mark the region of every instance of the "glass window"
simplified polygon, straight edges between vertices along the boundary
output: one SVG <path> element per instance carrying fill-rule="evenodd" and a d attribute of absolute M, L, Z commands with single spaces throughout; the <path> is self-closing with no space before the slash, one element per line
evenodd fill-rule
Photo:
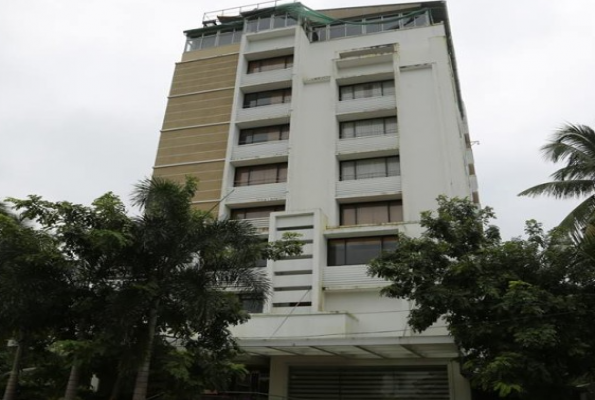
<path fill-rule="evenodd" d="M 237 167 L 235 173 L 234 185 L 235 187 L 286 182 L 287 178 L 287 163 L 278 163 L 280 164 L 261 165 L 257 166 Z"/>
<path fill-rule="evenodd" d="M 207 48 L 214 47 L 216 43 L 216 34 L 211 34 L 213 35 L 204 36 L 202 41 L 202 45 L 201 48 Z"/>
<path fill-rule="evenodd" d="M 346 29 L 345 35 L 348 36 L 357 36 L 362 34 L 362 25 L 348 24 L 345 25 Z"/>
<path fill-rule="evenodd" d="M 232 43 L 233 36 L 233 32 L 220 32 L 219 37 L 218 45 L 220 46 L 227 45 Z"/>
<path fill-rule="evenodd" d="M 250 313 L 262 313 L 264 306 L 264 300 L 262 296 L 251 294 L 245 293 L 237 294 L 242 305 L 242 309 Z"/>
<path fill-rule="evenodd" d="M 247 129 L 240 131 L 239 141 L 239 145 L 261 143 L 270 141 L 287 140 L 289 136 L 289 124 L 282 125 L 278 125 L 251 129 Z"/>
<path fill-rule="evenodd" d="M 271 29 L 271 17 L 260 17 L 258 21 L 258 31 L 262 31 Z"/>
<path fill-rule="evenodd" d="M 354 121 L 346 122 L 342 122 L 340 126 L 340 139 L 374 136 L 396 133 L 396 117 L 388 117 L 386 118 L 378 118 Z"/>
<path fill-rule="evenodd" d="M 371 82 L 352 85 L 340 86 L 340 101 L 373 97 L 395 95 L 394 81 L 389 81 Z"/>
<path fill-rule="evenodd" d="M 366 22 L 368 23 L 365 27 L 365 32 L 368 33 L 374 33 L 379 32 L 382 30 L 381 19 L 379 18 L 376 18 L 372 19 L 367 19 Z"/>
<path fill-rule="evenodd" d="M 272 212 L 281 211 L 285 210 L 285 205 L 274 205 L 276 206 L 257 207 L 238 209 L 231 209 L 231 219 L 236 220 L 245 219 L 264 218 L 268 218 Z"/>
<path fill-rule="evenodd" d="M 293 17 L 291 15 L 287 15 L 286 26 L 288 27 L 297 25 L 297 20 Z"/>
<path fill-rule="evenodd" d="M 271 58 L 267 59 L 250 61 L 248 64 L 248 74 L 269 71 L 274 70 L 291 68 L 293 65 L 293 55 L 284 56 Z"/>
<path fill-rule="evenodd" d="M 250 33 L 257 32 L 258 22 L 257 18 L 253 20 L 251 20 L 247 21 L 246 26 L 246 31 Z"/>
<path fill-rule="evenodd" d="M 250 108 L 264 106 L 274 104 L 288 103 L 291 102 L 291 88 L 285 89 L 276 90 L 254 93 L 245 94 L 244 99 L 243 108 Z"/>
<path fill-rule="evenodd" d="M 345 204 L 340 206 L 340 221 L 341 225 L 379 224 L 393 222 L 403 222 L 402 207 L 402 203 L 399 199 L 394 201 L 389 201 L 373 202 L 350 204 Z"/>
<path fill-rule="evenodd" d="M 396 236 L 378 236 L 374 237 L 353 238 L 335 239 L 329 239 L 327 249 L 327 266 L 355 265 L 368 264 L 372 259 L 381 255 L 383 251 L 388 251 L 396 249 Z"/>
<path fill-rule="evenodd" d="M 235 30 L 233 34 L 233 38 L 232 42 L 234 43 L 238 43 L 241 42 L 241 39 L 243 32 L 242 30 Z"/>
<path fill-rule="evenodd" d="M 353 180 L 368 179 L 395 176 L 400 176 L 399 156 L 392 156 L 390 157 L 375 158 L 350 161 L 344 161 L 340 163 L 340 181 Z"/>
<path fill-rule="evenodd" d="M 339 25 L 331 25 L 329 31 L 329 37 L 330 39 L 344 37 L 345 35 L 345 27 L 344 23 Z"/>
<path fill-rule="evenodd" d="M 273 27 L 276 28 L 280 28 L 285 27 L 286 19 L 286 15 L 284 14 L 282 15 L 275 15 L 273 18 Z"/>

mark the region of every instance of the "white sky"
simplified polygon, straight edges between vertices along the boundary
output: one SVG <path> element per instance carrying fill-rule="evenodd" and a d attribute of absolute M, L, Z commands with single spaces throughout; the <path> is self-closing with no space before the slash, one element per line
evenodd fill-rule
<path fill-rule="evenodd" d="M 208 4 L 187 0 L 9 0 L 0 2 L 0 198 L 39 194 L 51 200 L 66 200 L 86 204 L 109 190 L 127 199 L 135 181 L 150 175 L 175 62 L 179 61 L 184 44 L 183 30 L 200 27 L 204 12 L 250 4 L 239 0 L 222 0 Z M 590 18 L 595 14 L 595 0 L 490 0 L 450 0 L 448 4 L 463 96 L 467 109 L 472 139 L 481 143 L 474 148 L 482 204 L 495 207 L 504 238 L 521 235 L 525 219 L 535 218 L 551 229 L 577 202 L 548 199 L 517 198 L 516 194 L 526 188 L 547 180 L 554 167 L 544 162 L 538 151 L 555 129 L 566 122 L 595 126 L 595 29 Z M 317 9 L 387 3 L 395 1 L 329 0 L 303 0 L 307 6 Z"/>

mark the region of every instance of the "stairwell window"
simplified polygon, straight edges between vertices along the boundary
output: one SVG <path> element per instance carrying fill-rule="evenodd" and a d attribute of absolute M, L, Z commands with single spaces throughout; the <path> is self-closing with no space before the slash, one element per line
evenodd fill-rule
<path fill-rule="evenodd" d="M 249 93 L 245 94 L 244 99 L 243 108 L 251 108 L 270 105 L 276 104 L 291 103 L 291 88 L 286 88 L 288 89 L 283 89 L 267 91 L 255 93 Z"/>
<path fill-rule="evenodd" d="M 387 157 L 364 159 L 349 161 L 344 161 L 340 163 L 340 181 L 367 179 L 400 176 L 400 171 L 399 156 L 390 156 L 392 157 Z"/>
<path fill-rule="evenodd" d="M 261 143 L 273 141 L 288 140 L 289 136 L 289 124 L 285 124 L 281 125 L 278 125 L 248 129 L 241 130 L 239 137 L 239 145 L 243 145 Z"/>
<path fill-rule="evenodd" d="M 277 183 L 287 182 L 287 163 L 277 163 L 279 164 L 260 165 L 256 166 L 236 167 L 235 174 L 234 185 L 235 187 Z"/>
<path fill-rule="evenodd" d="M 368 202 L 364 203 L 344 204 L 340 206 L 340 225 L 346 225 L 380 224 L 394 222 L 403 222 L 402 200 L 396 200 L 394 201 Z"/>
<path fill-rule="evenodd" d="M 250 61 L 248 64 L 248 69 L 247 73 L 250 74 L 269 71 L 275 70 L 293 68 L 293 55 L 284 56 L 271 58 L 259 60 Z"/>
<path fill-rule="evenodd" d="M 385 81 L 372 82 L 343 86 L 340 87 L 340 101 L 359 99 L 376 97 L 387 96 L 391 96 L 395 94 L 394 80 L 387 80 Z"/>
<path fill-rule="evenodd" d="M 397 117 L 388 117 L 386 118 L 378 118 L 344 122 L 340 123 L 340 139 L 354 138 L 395 134 L 397 133 Z"/>
<path fill-rule="evenodd" d="M 328 240 L 327 257 L 327 266 L 356 265 L 367 264 L 374 258 L 378 257 L 385 251 L 390 251 L 396 249 L 397 240 L 395 236 L 378 236 L 374 237 L 349 238 L 335 239 Z"/>

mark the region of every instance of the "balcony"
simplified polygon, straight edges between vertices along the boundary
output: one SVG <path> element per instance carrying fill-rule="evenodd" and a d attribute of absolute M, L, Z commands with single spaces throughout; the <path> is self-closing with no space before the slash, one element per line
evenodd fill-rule
<path fill-rule="evenodd" d="M 259 107 L 249 108 L 243 108 L 238 110 L 237 115 L 236 122 L 240 123 L 261 120 L 259 121 L 265 122 L 268 120 L 286 120 L 290 116 L 291 108 L 290 103 L 283 103 L 281 104 L 277 104 Z"/>
<path fill-rule="evenodd" d="M 395 195 L 401 193 L 401 176 L 389 176 L 391 177 L 386 177 L 366 179 L 341 181 L 336 183 L 336 195 L 337 199 L 367 197 L 372 196 Z"/>
<path fill-rule="evenodd" d="M 368 98 L 338 101 L 336 108 L 336 112 L 340 120 L 342 115 L 347 115 L 351 116 L 360 114 L 365 115 L 371 113 L 378 112 L 385 114 L 387 110 L 396 110 L 396 96 L 392 95 L 380 96 Z"/>
<path fill-rule="evenodd" d="M 285 69 L 281 69 L 242 75 L 241 80 L 241 86 L 244 87 L 250 86 L 269 85 L 272 83 L 290 83 L 292 79 L 293 68 L 287 68 Z"/>
<path fill-rule="evenodd" d="M 232 150 L 231 160 L 236 161 L 258 159 L 273 158 L 286 157 L 288 154 L 288 140 L 275 141 L 262 143 L 234 146 Z"/>
<path fill-rule="evenodd" d="M 225 203 L 232 205 L 254 203 L 260 203 L 274 201 L 285 200 L 287 188 L 287 184 L 284 181 L 283 183 L 276 183 L 247 186 L 234 187 L 229 189 L 228 196 Z"/>
<path fill-rule="evenodd" d="M 336 154 L 340 156 L 347 154 L 372 153 L 381 153 L 394 154 L 399 146 L 399 139 L 397 134 L 389 134 L 385 135 L 372 136 L 342 139 L 337 142 L 336 149 Z"/>
<path fill-rule="evenodd" d="M 332 289 L 348 289 L 371 288 L 375 288 L 387 286 L 388 282 L 381 278 L 373 278 L 367 275 L 367 265 L 347 265 L 343 266 L 333 266 L 324 268 L 323 277 L 323 285 L 327 290 Z"/>

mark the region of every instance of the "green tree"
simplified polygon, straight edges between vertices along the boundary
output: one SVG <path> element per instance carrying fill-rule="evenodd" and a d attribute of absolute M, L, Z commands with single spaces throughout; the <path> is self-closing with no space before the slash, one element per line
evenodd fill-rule
<path fill-rule="evenodd" d="M 227 327 L 247 321 L 249 315 L 242 310 L 239 294 L 248 294 L 254 298 L 264 298 L 270 284 L 255 266 L 260 259 L 301 253 L 301 244 L 290 235 L 284 240 L 272 243 L 263 243 L 250 224 L 239 221 L 218 220 L 192 207 L 192 200 L 197 188 L 196 181 L 189 179 L 182 184 L 159 179 L 148 179 L 138 183 L 132 200 L 141 210 L 140 216 L 130 217 L 118 198 L 109 193 L 96 200 L 90 208 L 66 202 L 48 202 L 35 195 L 25 200 L 10 199 L 17 208 L 54 235 L 61 244 L 60 248 L 73 267 L 71 279 L 72 303 L 68 311 L 67 335 L 54 346 L 55 352 L 70 361 L 71 371 L 65 395 L 66 400 L 73 399 L 79 392 L 81 374 L 94 373 L 100 377 L 100 397 L 113 399 L 132 394 L 135 400 L 147 398 L 147 393 L 173 396 L 177 394 L 200 393 L 199 387 L 224 381 L 239 371 L 230 360 L 239 352 Z M 154 385 L 149 385 L 149 372 L 156 378 Z M 106 384 L 112 384 L 111 390 L 106 390 Z M 205 359 L 211 364 L 206 368 Z"/>
<path fill-rule="evenodd" d="M 568 236 L 554 232 L 546 235 L 535 221 L 529 221 L 526 228 L 527 240 L 517 239 L 505 242 L 501 241 L 498 228 L 488 223 L 495 216 L 490 208 L 480 209 L 470 201 L 440 197 L 436 214 L 429 212 L 422 213 L 421 224 L 425 231 L 418 239 L 399 234 L 399 248 L 372 261 L 369 270 L 370 274 L 385 278 L 392 283 L 381 291 L 386 296 L 410 300 L 416 304 L 407 321 L 415 331 L 423 331 L 439 321 L 445 323 L 459 348 L 462 368 L 474 387 L 497 392 L 501 397 L 529 399 L 554 399 L 569 398 L 575 385 L 593 376 L 595 369 L 595 331 L 591 322 L 595 314 L 595 273 L 593 261 L 583 250 L 569 242 Z"/>
<path fill-rule="evenodd" d="M 267 258 L 275 258 L 285 254 L 297 254 L 302 250 L 300 245 L 295 239 L 271 245 L 263 245 L 251 225 L 238 221 L 216 220 L 209 215 L 192 208 L 192 200 L 197 189 L 195 180 L 189 179 L 183 185 L 155 178 L 140 183 L 136 188 L 133 199 L 143 212 L 135 221 L 133 229 L 134 242 L 127 257 L 130 275 L 123 280 L 128 287 L 137 291 L 138 306 L 143 310 L 143 324 L 144 338 L 134 390 L 133 400 L 145 400 L 147 395 L 152 352 L 155 339 L 167 334 L 173 339 L 187 345 L 193 342 L 195 334 L 202 339 L 206 334 L 210 338 L 218 337 L 229 338 L 226 327 L 246 321 L 248 315 L 241 312 L 236 295 L 230 292 L 248 293 L 253 296 L 265 297 L 269 287 L 268 281 L 254 266 L 263 255 Z M 232 307 L 232 312 L 220 313 Z"/>
<path fill-rule="evenodd" d="M 0 214 L 0 338 L 12 338 L 15 348 L 12 366 L 4 393 L 3 400 L 12 400 L 16 398 L 20 372 L 25 351 L 39 343 L 46 343 L 54 337 L 64 319 L 64 313 L 69 303 L 67 277 L 69 268 L 54 237 L 46 232 L 27 225 L 23 220 L 10 212 L 6 207 L 1 206 Z"/>
<path fill-rule="evenodd" d="M 590 126 L 567 124 L 554 133 L 550 141 L 541 149 L 546 159 L 555 163 L 563 163 L 563 166 L 551 175 L 552 181 L 534 186 L 520 193 L 519 196 L 529 196 L 548 195 L 557 198 L 586 198 L 560 222 L 560 227 L 580 236 L 589 225 L 593 225 L 595 214 L 595 132 Z M 591 234 L 595 234 L 594 230 Z"/>

